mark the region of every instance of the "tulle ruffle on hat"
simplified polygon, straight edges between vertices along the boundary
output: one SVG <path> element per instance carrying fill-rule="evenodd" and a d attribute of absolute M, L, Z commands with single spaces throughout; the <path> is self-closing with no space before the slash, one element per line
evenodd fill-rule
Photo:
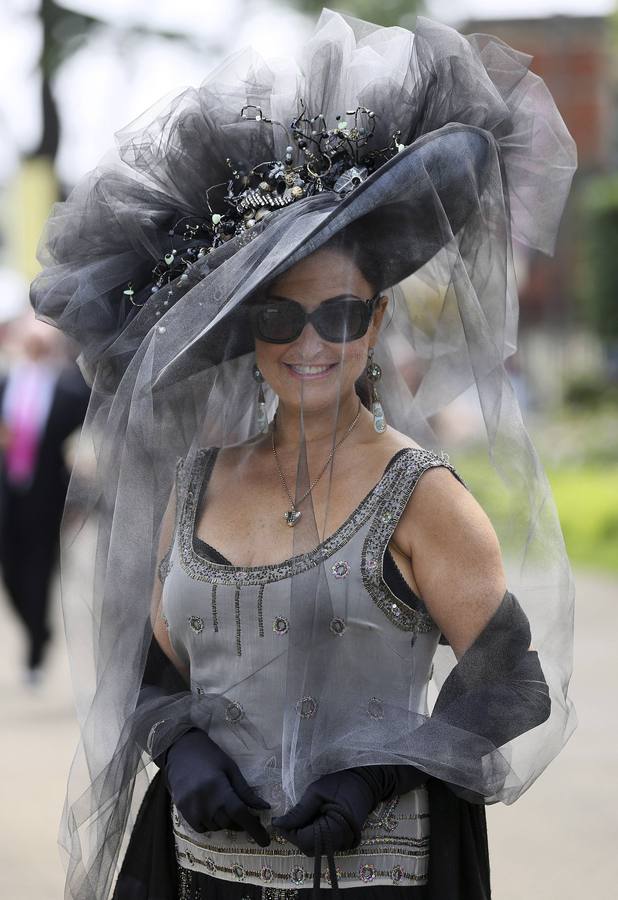
<path fill-rule="evenodd" d="M 117 135 L 117 150 L 74 189 L 67 202 L 55 205 L 41 240 L 40 259 L 44 269 L 32 285 L 32 301 L 39 316 L 59 326 L 82 346 L 83 366 L 91 374 L 103 355 L 122 370 L 160 314 L 249 243 L 258 242 L 247 257 L 269 256 L 252 287 L 318 247 L 349 225 L 356 222 L 359 240 L 382 240 L 375 254 L 384 260 L 383 287 L 395 284 L 427 262 L 459 229 L 483 190 L 482 179 L 487 178 L 488 141 L 497 142 L 509 206 L 507 219 L 516 240 L 550 253 L 574 169 L 575 147 L 542 80 L 528 70 L 531 58 L 486 35 L 465 39 L 451 29 L 420 17 L 415 35 L 401 28 L 358 27 L 337 14 L 325 12 L 298 66 L 271 66 L 254 53 L 239 54 L 221 66 L 197 89 L 189 89 L 156 115 L 152 110 Z M 141 311 L 124 292 L 132 283 L 142 304 L 152 284 L 152 271 L 180 241 L 170 238 L 170 227 L 182 216 L 198 222 L 212 218 L 205 202 L 209 189 L 230 179 L 229 160 L 245 171 L 260 163 L 284 158 L 290 139 L 289 123 L 298 116 L 302 105 L 332 125 L 350 108 L 365 107 L 376 112 L 374 137 L 367 149 L 389 146 L 395 133 L 406 150 L 382 167 L 342 201 L 332 192 L 300 200 L 195 262 L 186 283 L 176 278 L 171 295 L 145 302 Z M 381 215 L 391 216 L 394 228 L 375 229 L 370 218 L 380 199 Z M 249 101 L 263 112 L 263 120 L 243 120 L 240 113 Z M 227 312 L 248 294 L 238 289 L 224 300 Z M 224 303 L 204 315 L 204 324 L 220 313 Z M 274 221 L 284 238 L 277 253 Z M 391 201 L 385 209 L 384 191 Z"/>
<path fill-rule="evenodd" d="M 227 690 L 170 687 L 168 697 L 137 706 L 147 653 L 162 612 L 162 582 L 183 511 L 191 507 L 204 450 L 245 442 L 258 431 L 247 303 L 283 272 L 323 246 L 353 249 L 358 266 L 390 299 L 390 313 L 374 351 L 382 371 L 381 398 L 388 424 L 430 450 L 440 447 L 434 418 L 467 391 L 478 408 L 482 479 L 497 490 L 486 506 L 505 553 L 510 592 L 461 667 L 449 646 L 436 650 L 433 689 L 443 691 L 434 716 L 408 708 L 412 666 L 406 654 L 417 636 L 386 618 L 366 679 L 379 687 L 385 718 L 357 718 L 359 684 L 346 675 L 355 662 L 352 646 L 337 657 L 327 628 L 321 637 L 311 623 L 331 621 L 336 609 L 327 580 L 333 560 L 310 554 L 321 547 L 311 507 L 294 530 L 294 558 L 309 555 L 312 565 L 290 576 L 289 642 L 280 734 L 262 733 L 260 711 L 247 708 L 238 732 L 244 773 L 255 786 L 278 787 L 282 808 L 294 803 L 313 777 L 358 764 L 410 763 L 478 800 L 513 802 L 565 744 L 575 722 L 567 691 L 571 668 L 573 584 L 551 492 L 528 435 L 504 363 L 517 347 L 517 304 L 511 238 L 550 252 L 575 167 L 575 147 L 544 83 L 529 70 L 530 58 L 490 36 L 463 37 L 454 30 L 420 17 L 415 32 L 376 26 L 324 11 L 298 62 L 267 62 L 251 50 L 236 55 L 162 109 L 150 111 L 117 135 L 117 148 L 52 211 L 40 245 L 41 270 L 30 295 L 38 315 L 79 342 L 83 369 L 94 386 L 81 453 L 96 458 L 96 475 L 88 489 L 74 481 L 68 503 L 80 514 L 67 520 L 66 549 L 89 533 L 96 535 L 96 552 L 89 553 L 91 581 L 63 600 L 82 737 L 70 778 L 61 832 L 68 867 L 67 898 L 108 898 L 133 818 L 148 783 L 146 751 L 155 757 L 193 723 L 205 728 L 225 718 Z M 294 166 L 303 159 L 288 131 L 302 103 L 334 128 L 338 117 L 360 107 L 375 111 L 374 147 L 390 147 L 395 134 L 402 147 L 343 197 L 331 189 L 300 197 L 211 247 L 213 186 L 228 182 L 230 170 L 283 161 L 292 145 Z M 516 732 L 498 728 L 504 708 L 536 696 L 544 714 Z M 166 264 L 192 249 L 191 264 L 152 292 Z M 296 704 L 320 691 L 319 715 L 299 719 Z M 537 688 L 527 652 L 527 628 L 547 686 Z M 184 218 L 205 229 L 193 240 L 175 232 L 175 225 Z M 244 661 L 259 656 L 261 635 L 244 635 Z M 306 490 L 305 445 L 299 448 L 298 495 Z M 241 675 L 245 691 L 259 678 L 257 665 Z M 261 119 L 242 119 L 246 105 L 261 109 Z M 278 402 L 266 385 L 269 414 Z M 487 711 L 481 727 L 471 707 Z"/>

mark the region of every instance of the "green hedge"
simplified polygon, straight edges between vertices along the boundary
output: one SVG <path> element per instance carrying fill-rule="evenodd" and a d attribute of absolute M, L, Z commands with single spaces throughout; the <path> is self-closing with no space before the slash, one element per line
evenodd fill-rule
<path fill-rule="evenodd" d="M 569 555 L 573 565 L 598 568 L 618 572 L 618 464 L 611 466 L 584 465 L 550 470 L 548 476 L 554 495 Z"/>
<path fill-rule="evenodd" d="M 618 573 L 618 462 L 582 462 L 549 467 L 547 474 L 552 490 L 571 563 L 575 566 L 601 569 Z M 518 502 L 505 490 L 499 478 L 486 464 L 478 453 L 465 453 L 452 460 L 476 498 L 493 520 L 501 533 L 502 549 L 507 552 L 511 538 L 519 547 L 525 535 L 510 530 L 510 523 L 523 523 L 514 504 Z"/>

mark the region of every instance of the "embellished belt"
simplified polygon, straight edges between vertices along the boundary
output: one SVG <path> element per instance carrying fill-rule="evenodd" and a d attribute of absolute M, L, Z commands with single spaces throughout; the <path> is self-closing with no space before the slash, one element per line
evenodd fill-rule
<path fill-rule="evenodd" d="M 321 886 L 329 886 L 334 890 L 371 884 L 410 886 L 425 884 L 428 878 L 429 850 L 429 805 L 426 787 L 419 787 L 400 797 L 396 795 L 378 805 L 364 824 L 359 845 L 351 850 L 333 852 L 330 843 L 330 833 L 315 822 L 314 829 L 313 891 L 316 899 Z M 265 848 L 260 846 L 245 832 L 223 830 L 203 833 L 194 832 L 182 818 L 176 809 L 172 807 L 174 833 L 178 863 L 181 867 L 225 880 L 257 884 L 278 891 L 308 888 L 311 878 L 308 858 L 297 848 L 263 821 L 271 835 L 271 844 Z M 322 870 L 323 856 L 327 866 Z"/>

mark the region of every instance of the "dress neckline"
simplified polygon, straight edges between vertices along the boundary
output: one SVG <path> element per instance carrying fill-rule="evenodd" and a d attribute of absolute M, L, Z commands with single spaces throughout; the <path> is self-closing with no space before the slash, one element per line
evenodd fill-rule
<path fill-rule="evenodd" d="M 381 496 L 385 482 L 399 461 L 411 454 L 428 455 L 435 458 L 436 454 L 421 448 L 404 447 L 395 453 L 388 462 L 381 477 L 339 527 L 330 535 L 309 551 L 298 554 L 276 563 L 248 566 L 214 562 L 198 552 L 195 539 L 201 540 L 196 533 L 197 516 L 205 486 L 213 468 L 219 448 L 204 449 L 198 453 L 195 464 L 198 468 L 192 487 L 192 496 L 188 499 L 187 508 L 183 513 L 184 525 L 182 532 L 183 552 L 186 557 L 192 557 L 204 571 L 231 581 L 241 580 L 261 582 L 264 578 L 278 580 L 303 570 L 311 563 L 326 558 L 336 551 L 343 538 L 347 539 L 366 519 L 368 512 L 373 508 L 375 500 Z M 216 548 L 212 547 L 222 558 L 227 559 Z"/>
<path fill-rule="evenodd" d="M 389 459 L 379 479 L 365 495 L 361 501 L 335 530 L 326 538 L 306 553 L 298 553 L 279 562 L 252 566 L 239 566 L 234 563 L 228 562 L 226 556 L 210 544 L 208 545 L 216 554 L 227 561 L 223 563 L 211 563 L 215 565 L 220 565 L 227 569 L 243 569 L 248 572 L 254 569 L 262 569 L 266 566 L 279 566 L 290 565 L 303 556 L 316 554 L 327 544 L 335 541 L 340 532 L 344 530 L 357 511 L 369 501 L 380 488 L 393 465 L 400 456 L 409 451 L 418 452 L 415 447 L 403 447 Z M 193 511 L 191 526 L 191 541 L 194 553 L 199 556 L 196 546 L 196 540 L 202 540 L 197 533 L 197 516 L 202 502 L 204 490 L 208 485 L 220 449 L 217 447 L 208 452 L 212 454 L 204 466 L 202 466 L 198 484 L 196 484 L 197 492 L 197 502 Z M 213 562 L 205 557 L 200 557 L 208 562 Z"/>

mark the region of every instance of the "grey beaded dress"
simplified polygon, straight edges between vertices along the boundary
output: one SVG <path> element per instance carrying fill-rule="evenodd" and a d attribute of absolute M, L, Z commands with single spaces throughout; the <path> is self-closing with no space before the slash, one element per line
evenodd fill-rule
<path fill-rule="evenodd" d="M 356 699 L 369 727 L 385 718 L 384 689 L 372 675 L 371 658 L 385 639 L 402 659 L 398 676 L 408 681 L 410 708 L 421 716 L 428 716 L 427 691 L 433 656 L 441 634 L 420 601 L 409 589 L 396 595 L 384 578 L 383 563 L 388 544 L 417 481 L 426 469 L 442 465 L 454 471 L 443 454 L 408 448 L 395 454 L 379 481 L 335 533 L 311 551 L 274 565 L 242 567 L 232 565 L 196 537 L 196 518 L 218 450 L 201 450 L 189 472 L 182 472 L 185 500 L 179 504 L 173 543 L 160 568 L 164 583 L 161 609 L 174 651 L 191 672 L 191 689 L 197 697 L 215 694 L 225 699 L 211 718 L 209 734 L 239 765 L 249 781 L 255 781 L 256 763 L 264 768 L 258 779 L 262 796 L 270 802 L 273 810 L 261 814 L 266 827 L 271 817 L 283 811 L 281 786 L 277 779 L 282 740 L 285 668 L 290 622 L 289 577 L 319 564 L 327 576 L 335 613 L 327 624 L 336 654 L 348 647 L 349 676 L 357 680 Z M 372 886 L 420 886 L 427 883 L 430 826 L 427 790 L 422 786 L 402 796 L 389 797 L 367 818 L 359 847 L 334 854 L 341 888 Z M 172 812 L 177 859 L 182 869 L 223 880 L 287 892 L 309 885 L 312 862 L 273 828 L 271 846 L 261 849 L 246 832 L 223 831 L 196 833 L 173 807 Z M 318 697 L 297 697 L 296 712 L 302 720 L 321 716 Z M 321 870 L 325 888 L 330 884 L 327 865 Z"/>

